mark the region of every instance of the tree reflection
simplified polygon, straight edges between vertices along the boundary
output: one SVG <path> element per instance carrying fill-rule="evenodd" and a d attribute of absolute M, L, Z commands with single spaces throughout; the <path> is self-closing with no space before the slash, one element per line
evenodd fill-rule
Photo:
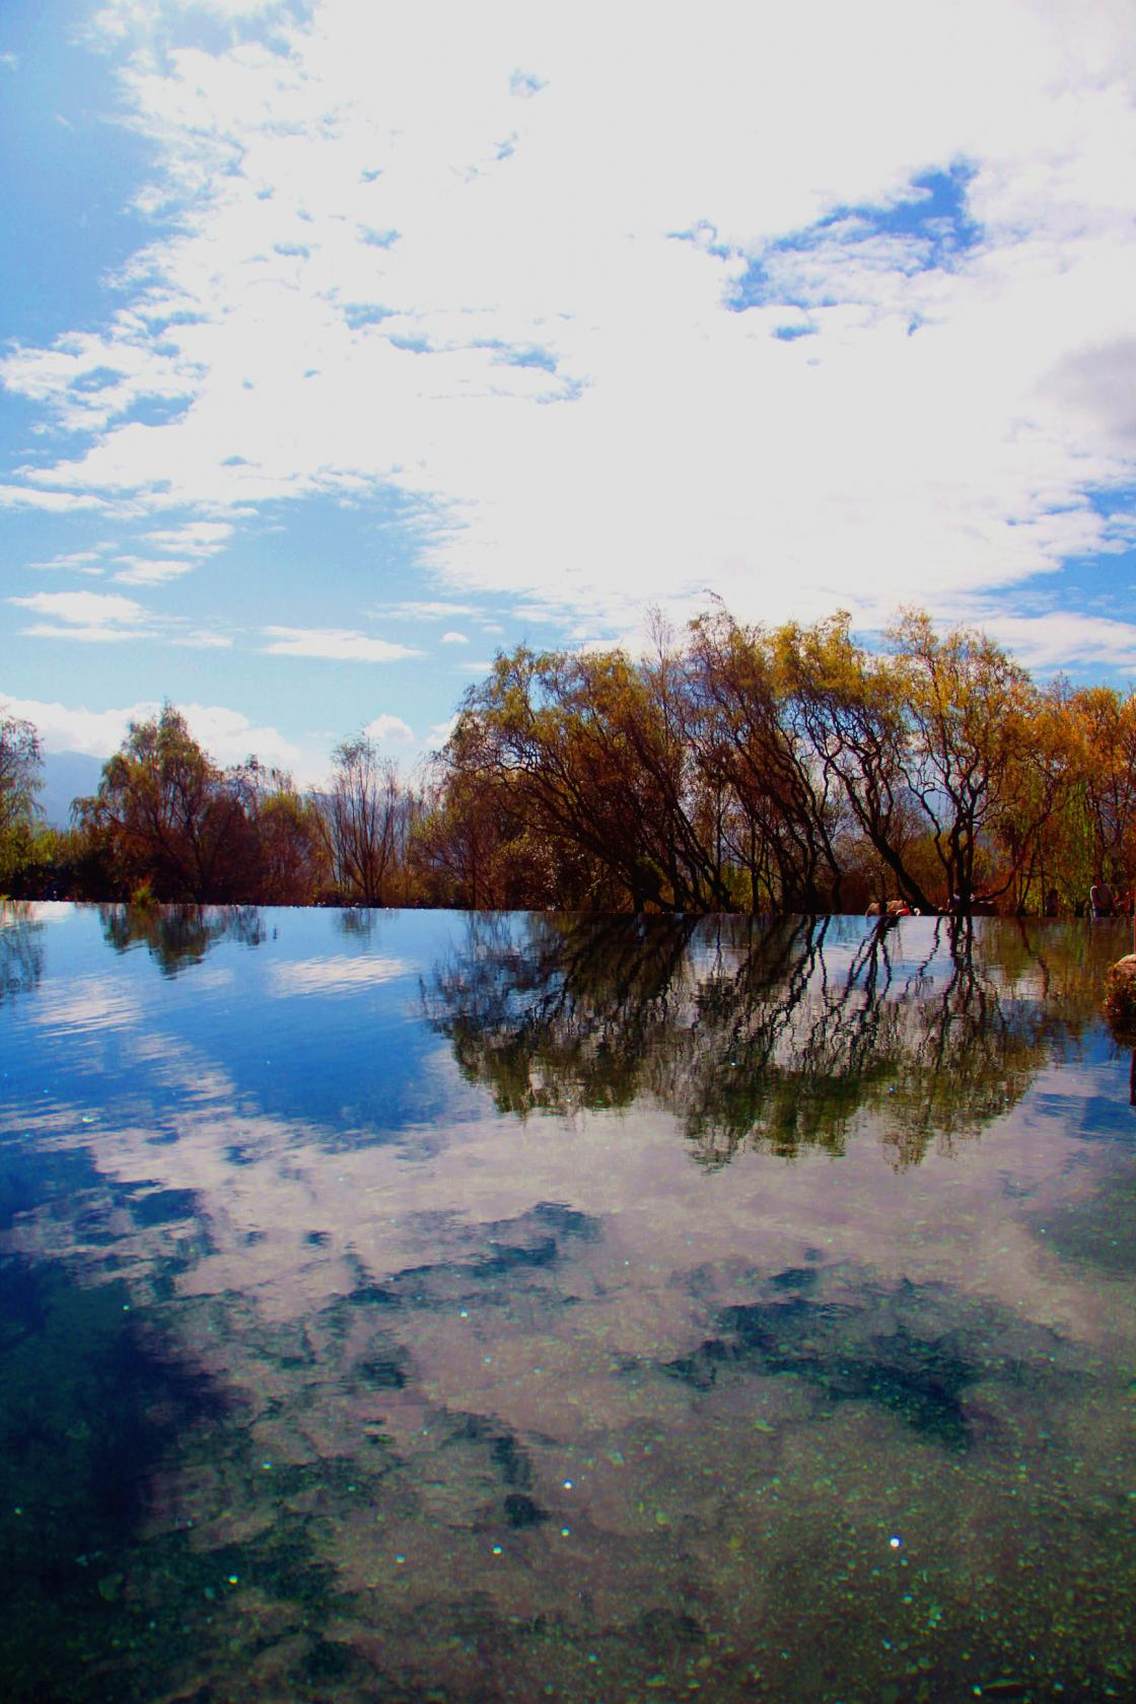
<path fill-rule="evenodd" d="M 365 906 L 352 906 L 341 908 L 335 912 L 335 929 L 347 939 L 369 945 L 374 935 L 379 914 L 376 908 Z M 388 909 L 383 914 L 388 920 L 396 914 Z"/>
<path fill-rule="evenodd" d="M 876 1114 L 898 1166 L 919 1163 L 931 1144 L 972 1133 L 1018 1101 L 1050 1053 L 1093 1022 L 1102 968 L 1097 942 L 1080 927 L 942 918 L 868 926 L 855 919 L 505 917 L 472 915 L 462 949 L 437 967 L 424 994 L 428 1017 L 449 1040 L 465 1077 L 490 1086 L 499 1109 L 520 1115 L 629 1105 L 643 1098 L 681 1117 L 700 1163 L 720 1166 L 743 1146 L 760 1146 L 789 1157 L 806 1146 L 841 1152 L 855 1118 Z"/>
<path fill-rule="evenodd" d="M 0 1002 L 33 989 L 43 977 L 44 964 L 43 925 L 37 916 L 37 905 L 22 901 L 2 901 L 0 905 Z"/>
<path fill-rule="evenodd" d="M 121 954 L 138 945 L 145 945 L 165 976 L 174 976 L 187 965 L 201 962 L 211 948 L 223 941 L 236 941 L 249 946 L 257 946 L 266 938 L 260 908 L 252 906 L 210 906 L 100 905 L 99 916 L 106 942 Z"/>

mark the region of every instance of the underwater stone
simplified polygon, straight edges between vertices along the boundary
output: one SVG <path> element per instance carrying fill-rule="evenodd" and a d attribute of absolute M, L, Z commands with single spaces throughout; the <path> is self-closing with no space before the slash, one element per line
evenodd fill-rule
<path fill-rule="evenodd" d="M 1104 1004 L 1104 1014 L 1113 1032 L 1125 1037 L 1136 1037 L 1136 952 L 1125 956 L 1111 966 L 1107 974 Z"/>

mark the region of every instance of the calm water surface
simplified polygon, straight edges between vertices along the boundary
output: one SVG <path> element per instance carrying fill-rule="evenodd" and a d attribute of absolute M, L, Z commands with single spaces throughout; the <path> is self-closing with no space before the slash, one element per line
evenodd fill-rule
<path fill-rule="evenodd" d="M 923 918 L 880 932 L 860 921 L 624 920 L 283 911 L 131 912 L 85 906 L 0 909 L 0 1693 L 10 1701 L 666 1700 L 679 1698 L 868 1701 L 1132 1698 L 1136 1188 L 1131 1062 L 1096 1019 L 1104 969 L 1127 945 L 1122 925 L 976 923 L 972 936 Z"/>

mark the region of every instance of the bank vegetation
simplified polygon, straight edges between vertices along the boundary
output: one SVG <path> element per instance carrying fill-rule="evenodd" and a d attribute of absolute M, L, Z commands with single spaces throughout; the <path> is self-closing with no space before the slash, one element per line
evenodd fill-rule
<path fill-rule="evenodd" d="M 40 754 L 37 730 L 0 712 L 0 891 L 14 895 L 183 902 L 464 906 L 473 909 L 799 913 L 858 911 L 893 899 L 919 911 L 986 910 L 1023 914 L 1079 912 L 1094 878 L 1125 895 L 1136 877 L 1136 692 L 1056 681 L 1042 685 L 980 630 L 938 631 L 923 612 L 905 613 L 878 652 L 859 644 L 844 613 L 813 625 L 745 626 L 717 606 L 675 638 L 658 623 L 649 650 L 536 651 L 524 645 L 497 657 L 488 676 L 466 692 L 450 740 L 416 779 L 404 779 L 363 734 L 341 744 L 326 788 L 306 791 L 255 758 L 223 769 L 197 744 L 175 707 L 132 727 L 92 796 L 75 800 L 67 830 L 50 829 L 36 817 Z"/>

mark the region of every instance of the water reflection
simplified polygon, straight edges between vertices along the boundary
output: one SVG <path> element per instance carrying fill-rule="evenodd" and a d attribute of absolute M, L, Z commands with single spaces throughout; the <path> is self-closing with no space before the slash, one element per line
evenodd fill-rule
<path fill-rule="evenodd" d="M 4 901 L 0 903 L 0 1001 L 9 1000 L 34 988 L 42 977 L 44 965 L 43 925 L 38 916 L 39 908 L 34 902 Z"/>
<path fill-rule="evenodd" d="M 249 906 L 211 906 L 191 905 L 173 906 L 112 904 L 98 906 L 105 940 L 119 953 L 144 944 L 165 975 L 173 976 L 188 965 L 200 963 L 212 947 L 223 941 L 238 941 L 249 946 L 259 945 L 265 937 L 260 908 Z"/>
<path fill-rule="evenodd" d="M 226 929 L 171 915 L 129 954 L 98 912 L 61 909 L 37 921 L 38 978 L 1 1009 L 0 1196 L 0 1561 L 13 1588 L 0 1605 L 0 1660 L 12 1699 L 370 1700 L 735 1698 L 881 1700 L 1127 1696 L 1132 1684 L 1126 1627 L 1135 1575 L 1129 1461 L 1136 1199 L 1125 1071 L 1093 1013 L 1112 943 L 1088 929 L 984 924 L 971 934 L 921 919 L 881 932 L 851 920 L 770 925 L 461 917 L 263 913 Z"/>
<path fill-rule="evenodd" d="M 702 1163 L 721 1165 L 743 1146 L 763 1146 L 787 1157 L 806 1145 L 841 1153 L 856 1117 L 867 1110 L 879 1116 L 899 1164 L 917 1163 L 932 1142 L 975 1131 L 1017 1101 L 1054 1046 L 1079 1035 L 1095 1020 L 1101 965 L 1081 940 L 1049 928 L 1042 946 L 1025 925 L 992 926 L 976 935 L 971 920 L 936 919 L 901 936 L 890 921 L 871 928 L 849 919 L 527 918 L 521 936 L 508 918 L 470 917 L 464 946 L 435 972 L 425 1006 L 470 1080 L 489 1086 L 499 1109 L 521 1115 L 630 1105 L 647 1097 L 677 1112 Z"/>

